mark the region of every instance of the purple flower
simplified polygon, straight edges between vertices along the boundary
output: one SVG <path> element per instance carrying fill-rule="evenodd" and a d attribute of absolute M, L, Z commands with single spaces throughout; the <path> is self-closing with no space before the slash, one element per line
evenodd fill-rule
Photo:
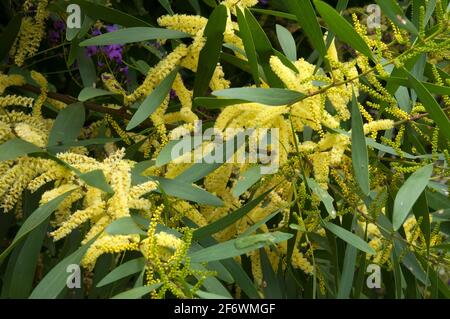
<path fill-rule="evenodd" d="M 109 45 L 102 47 L 102 50 L 108 58 L 108 59 L 116 62 L 120 64 L 121 62 L 122 64 L 122 53 L 123 47 L 122 45 L 112 44 L 114 45 Z"/>
<path fill-rule="evenodd" d="M 269 4 L 269 0 L 260 0 L 258 1 L 262 4 L 260 5 L 267 6 Z"/>
<path fill-rule="evenodd" d="M 91 57 L 97 54 L 98 50 L 97 46 L 87 46 L 85 50 L 87 56 L 90 57 Z"/>
<path fill-rule="evenodd" d="M 53 27 L 58 31 L 64 31 L 65 29 L 65 25 L 63 21 L 63 20 L 58 19 L 60 20 L 55 20 L 53 23 Z"/>
<path fill-rule="evenodd" d="M 97 36 L 103 33 L 99 30 L 101 29 L 94 29 L 91 33 L 92 35 Z"/>
<path fill-rule="evenodd" d="M 60 38 L 60 33 L 58 31 L 50 29 L 48 33 L 48 37 L 51 44 L 52 43 L 54 44 L 58 42 Z"/>
<path fill-rule="evenodd" d="M 113 32 L 118 30 L 118 26 L 115 24 L 113 25 L 109 25 L 105 26 L 105 27 L 108 33 L 109 32 Z"/>

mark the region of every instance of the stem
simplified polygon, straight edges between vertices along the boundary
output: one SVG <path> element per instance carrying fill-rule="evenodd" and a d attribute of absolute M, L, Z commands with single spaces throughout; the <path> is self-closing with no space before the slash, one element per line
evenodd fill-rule
<path fill-rule="evenodd" d="M 112 109 L 93 102 L 83 102 L 83 104 L 87 109 L 101 113 L 113 115 L 120 118 L 128 120 L 132 119 L 132 115 L 128 113 L 123 110 Z M 47 97 L 63 102 L 67 104 L 72 104 L 78 102 L 76 98 L 71 96 L 59 93 L 53 92 L 47 92 Z M 41 92 L 40 88 L 27 84 L 19 87 L 24 90 L 38 94 Z M 152 122 L 148 119 L 141 123 L 141 127 L 148 128 L 153 126 Z"/>
<path fill-rule="evenodd" d="M 394 126 L 397 126 L 403 124 L 407 122 L 414 121 L 427 116 L 430 114 L 428 113 L 422 113 L 422 114 L 411 116 L 410 118 L 402 120 L 395 122 L 394 121 Z M 441 110 L 446 111 L 450 110 L 450 106 L 448 106 L 446 107 Z"/>

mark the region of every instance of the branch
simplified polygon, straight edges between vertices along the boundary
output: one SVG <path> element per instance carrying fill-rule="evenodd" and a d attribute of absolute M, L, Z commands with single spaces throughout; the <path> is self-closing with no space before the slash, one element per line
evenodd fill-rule
<path fill-rule="evenodd" d="M 90 110 L 101 113 L 113 115 L 119 117 L 123 119 L 129 120 L 133 117 L 131 114 L 127 113 L 125 109 L 115 109 L 109 108 L 93 102 L 82 102 L 85 107 Z M 48 97 L 62 102 L 68 104 L 72 104 L 80 101 L 76 98 L 71 96 L 59 93 L 53 92 L 47 92 Z M 20 87 L 20 88 L 33 93 L 40 94 L 42 89 L 32 85 L 26 84 Z M 142 122 L 140 126 L 144 128 L 148 128 L 153 126 L 152 122 L 148 119 Z"/>

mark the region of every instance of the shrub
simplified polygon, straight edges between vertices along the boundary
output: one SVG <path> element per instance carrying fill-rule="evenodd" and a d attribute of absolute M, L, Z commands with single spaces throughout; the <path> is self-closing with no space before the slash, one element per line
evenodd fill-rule
<path fill-rule="evenodd" d="M 450 101 L 448 0 L 410 1 L 409 9 L 389 0 L 347 9 L 347 1 L 339 1 L 335 7 L 323 1 L 159 1 L 157 6 L 143 2 L 107 1 L 28 1 L 5 4 L 0 45 L 0 209 L 0 234 L 3 239 L 0 271 L 2 297 L 35 298 L 77 297 L 104 298 L 199 298 L 448 298 L 450 201 L 448 194 L 450 124 L 448 118 Z"/>

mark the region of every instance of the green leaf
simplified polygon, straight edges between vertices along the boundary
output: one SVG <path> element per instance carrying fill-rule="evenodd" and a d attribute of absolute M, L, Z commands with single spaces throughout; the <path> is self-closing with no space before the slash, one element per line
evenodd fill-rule
<path fill-rule="evenodd" d="M 281 212 L 278 210 L 272 213 L 255 223 L 251 226 L 246 229 L 243 233 L 238 236 L 239 237 L 247 236 L 258 230 L 262 225 L 266 223 Z"/>
<path fill-rule="evenodd" d="M 367 242 L 366 242 L 358 236 L 347 230 L 330 222 L 322 221 L 322 225 L 335 235 L 343 240 L 349 244 L 366 253 L 374 255 L 376 253 L 373 248 L 369 246 Z"/>
<path fill-rule="evenodd" d="M 291 61 L 296 61 L 297 59 L 297 50 L 295 41 L 292 35 L 289 30 L 288 30 L 284 27 L 278 24 L 276 26 L 276 31 L 278 40 L 283 51 L 287 58 Z"/>
<path fill-rule="evenodd" d="M 420 81 L 419 81 L 410 73 L 404 68 L 403 70 L 408 76 L 409 81 L 414 90 L 432 119 L 437 125 L 440 129 L 440 132 L 445 136 L 447 140 L 450 140 L 450 123 L 448 118 L 437 102 L 428 90 L 424 86 Z"/>
<path fill-rule="evenodd" d="M 67 267 L 74 264 L 79 264 L 90 246 L 97 239 L 97 235 L 87 243 L 79 248 L 73 253 L 65 258 L 50 270 L 46 275 L 39 283 L 33 291 L 29 297 L 29 299 L 54 299 L 58 297 L 62 290 L 66 287 L 67 283 L 68 276 Z"/>
<path fill-rule="evenodd" d="M 139 42 L 158 39 L 177 39 L 189 37 L 190 35 L 183 32 L 161 28 L 139 27 L 128 28 L 120 29 L 116 31 L 103 34 L 94 37 L 83 41 L 80 44 L 81 47 L 95 45 L 99 46 L 115 44 L 123 44 Z"/>
<path fill-rule="evenodd" d="M 200 239 L 211 235 L 216 233 L 233 224 L 237 221 L 242 218 L 247 214 L 261 202 L 272 190 L 272 189 L 260 195 L 256 198 L 247 203 L 243 206 L 239 208 L 232 213 L 225 216 L 207 225 L 197 229 L 194 231 L 193 236 L 194 239 Z"/>
<path fill-rule="evenodd" d="M 368 153 L 366 144 L 366 140 L 364 134 L 362 118 L 359 110 L 358 105 L 355 95 L 353 91 L 352 98 L 352 111 L 351 122 L 352 126 L 351 137 L 352 164 L 354 173 L 359 186 L 362 191 L 365 195 L 368 195 L 370 191 L 369 172 L 369 164 Z"/>
<path fill-rule="evenodd" d="M 336 218 L 336 211 L 334 208 L 333 203 L 334 199 L 329 195 L 327 191 L 322 188 L 314 179 L 308 178 L 307 181 L 308 186 L 310 187 L 313 192 L 313 193 L 317 194 L 323 203 L 328 213 L 332 218 Z"/>
<path fill-rule="evenodd" d="M 212 97 L 198 97 L 194 99 L 194 104 L 201 107 L 211 109 L 217 109 L 231 105 L 249 103 L 248 101 L 237 99 L 227 99 Z"/>
<path fill-rule="evenodd" d="M 247 88 L 235 88 L 213 91 L 212 93 L 213 95 L 225 98 L 236 99 L 264 104 L 266 105 L 277 106 L 291 104 L 299 101 L 306 96 L 299 92 L 286 89 L 278 88 Z"/>
<path fill-rule="evenodd" d="M 316 14 L 310 0 L 305 0 L 301 1 L 295 0 L 286 0 L 285 3 L 289 11 L 294 14 L 297 18 L 298 23 L 300 24 L 313 47 L 319 54 L 323 59 L 326 54 L 326 49 L 321 28 L 317 20 Z"/>
<path fill-rule="evenodd" d="M 74 103 L 62 109 L 58 114 L 54 122 L 48 138 L 48 146 L 53 146 L 62 144 L 65 142 L 70 142 L 75 140 L 79 135 L 82 128 L 84 124 L 85 118 L 85 113 L 84 106 L 80 103 Z"/>
<path fill-rule="evenodd" d="M 376 2 L 380 7 L 383 13 L 395 24 L 400 28 L 404 29 L 410 32 L 415 35 L 418 35 L 418 31 L 412 22 L 408 20 L 403 11 L 397 2 L 395 1 L 376 0 Z"/>
<path fill-rule="evenodd" d="M 108 91 L 91 87 L 86 87 L 81 90 L 78 96 L 78 100 L 83 102 L 96 97 L 110 95 L 115 95 L 115 93 Z"/>
<path fill-rule="evenodd" d="M 169 0 L 158 0 L 158 1 L 171 16 L 172 14 L 173 16 L 174 12 L 171 7 Z"/>
<path fill-rule="evenodd" d="M 104 175 L 103 171 L 99 169 L 95 170 L 78 174 L 79 178 L 80 178 L 89 185 L 97 188 L 107 193 L 112 194 L 114 193 L 114 191 L 111 187 L 106 181 L 106 177 Z"/>
<path fill-rule="evenodd" d="M 154 290 L 158 288 L 162 285 L 161 283 L 157 283 L 149 286 L 145 286 L 133 288 L 124 292 L 118 294 L 112 297 L 111 299 L 138 299 Z"/>
<path fill-rule="evenodd" d="M 442 95 L 450 95 L 450 87 L 448 86 L 443 86 L 431 83 L 425 82 L 420 82 L 430 93 Z M 388 78 L 382 77 L 378 77 L 383 80 L 392 82 L 394 84 L 405 86 L 409 87 L 414 88 L 411 84 L 411 82 L 407 79 L 409 78 L 396 77 L 392 77 L 392 76 Z"/>
<path fill-rule="evenodd" d="M 16 247 L 8 261 L 8 265 L 4 274 L 5 277 L 2 288 L 2 298 L 27 298 L 32 288 L 37 264 L 44 238 L 47 233 L 48 220 L 40 225 L 29 234 L 25 240 Z"/>
<path fill-rule="evenodd" d="M 261 167 L 258 165 L 249 168 L 240 176 L 232 190 L 232 194 L 234 197 L 238 197 L 245 192 L 253 185 L 262 177 L 261 171 Z"/>
<path fill-rule="evenodd" d="M 233 299 L 233 298 L 229 296 L 225 296 L 212 293 L 203 291 L 201 290 L 196 290 L 195 294 L 202 299 Z"/>
<path fill-rule="evenodd" d="M 241 238 L 231 240 L 217 244 L 189 254 L 191 262 L 207 262 L 225 259 L 242 255 L 268 245 L 273 245 L 290 239 L 293 235 L 288 233 L 284 233 L 277 231 L 276 232 L 253 235 Z"/>
<path fill-rule="evenodd" d="M 239 26 L 240 37 L 241 37 L 244 45 L 245 51 L 250 67 L 252 76 L 256 86 L 259 86 L 260 81 L 259 80 L 259 75 L 257 55 L 254 42 L 253 37 L 246 20 L 244 14 L 240 8 L 236 8 L 237 19 Z"/>
<path fill-rule="evenodd" d="M 248 9 L 244 9 L 245 17 L 253 39 L 258 58 L 259 63 L 261 66 L 268 84 L 272 87 L 276 88 L 280 88 L 285 87 L 283 83 L 273 71 L 270 66 L 270 59 L 273 54 L 273 48 L 271 43 L 266 34 L 262 28 L 259 23 Z"/>
<path fill-rule="evenodd" d="M 343 265 L 342 273 L 339 282 L 337 297 L 339 299 L 348 299 L 350 295 L 352 289 L 355 270 L 357 255 L 357 249 L 352 245 L 347 245 L 346 247 Z M 354 225 L 357 220 L 356 216 L 354 216 L 352 224 Z"/>
<path fill-rule="evenodd" d="M 105 231 L 109 234 L 112 235 L 124 235 L 135 234 L 146 235 L 147 233 L 140 228 L 134 221 L 132 217 L 128 216 L 120 218 L 114 221 L 106 227 Z"/>
<path fill-rule="evenodd" d="M 296 15 L 283 12 L 279 11 L 263 9 L 255 8 L 251 8 L 250 11 L 252 12 L 259 13 L 265 15 L 270 15 L 290 20 L 297 21 L 297 19 Z"/>
<path fill-rule="evenodd" d="M 8 25 L 4 29 L 0 37 L 0 61 L 3 61 L 8 55 L 20 30 L 22 19 L 19 13 L 13 17 L 13 18 L 9 20 Z"/>
<path fill-rule="evenodd" d="M 227 8 L 223 5 L 219 5 L 214 9 L 209 18 L 206 26 L 204 30 L 203 36 L 206 37 L 206 42 L 199 55 L 198 66 L 196 76 L 194 81 L 193 96 L 196 97 L 205 95 L 220 56 L 225 28 L 226 28 L 227 14 Z"/>
<path fill-rule="evenodd" d="M 194 185 L 171 179 L 160 177 L 152 176 L 151 179 L 158 181 L 160 188 L 164 190 L 167 195 L 172 196 L 205 205 L 218 206 L 222 206 L 223 202 L 219 198 L 212 194 Z"/>
<path fill-rule="evenodd" d="M 27 155 L 33 153 L 42 152 L 42 149 L 35 145 L 18 138 L 13 138 L 0 145 L 0 161 L 4 161 L 13 160 L 21 156 Z"/>
<path fill-rule="evenodd" d="M 340 299 L 345 299 L 349 298 L 351 292 L 354 274 L 355 274 L 355 269 L 357 253 L 357 249 L 352 245 L 347 245 L 345 253 L 343 269 L 342 275 L 341 275 L 339 288 L 337 298 Z"/>
<path fill-rule="evenodd" d="M 4 279 L 2 287 L 2 298 L 27 298 L 30 294 L 35 277 L 36 268 L 40 254 L 43 241 L 47 233 L 48 219 L 35 229 L 31 231 L 25 240 L 17 245 L 9 258 L 7 267 L 4 275 Z M 23 205 L 23 210 L 24 216 L 28 217 L 34 210 L 38 208 L 39 200 L 45 189 L 41 188 L 37 192 L 31 193 L 28 191 L 24 192 L 22 201 Z"/>
<path fill-rule="evenodd" d="M 327 24 L 330 30 L 342 41 L 346 43 L 353 48 L 363 54 L 369 58 L 373 60 L 373 56 L 371 51 L 369 47 L 355 30 L 349 22 L 348 22 L 332 7 L 323 1 L 315 0 L 314 2 L 317 9 L 321 16 Z"/>
<path fill-rule="evenodd" d="M 129 122 L 126 128 L 128 131 L 136 127 L 148 118 L 161 104 L 169 93 L 176 76 L 178 72 L 178 68 L 175 68 L 172 72 L 167 75 L 161 82 L 144 100 L 141 104 L 138 109 Z"/>
<path fill-rule="evenodd" d="M 133 259 L 127 262 L 120 265 L 114 269 L 109 273 L 98 283 L 96 287 L 101 287 L 109 284 L 131 275 L 137 273 L 141 271 L 145 268 L 146 262 L 145 258 L 144 257 Z"/>
<path fill-rule="evenodd" d="M 25 221 L 21 227 L 16 234 L 11 244 L 0 255 L 0 263 L 9 253 L 26 235 L 32 231 L 46 220 L 66 197 L 73 192 L 73 189 L 62 194 L 36 209 Z"/>
<path fill-rule="evenodd" d="M 417 200 L 426 187 L 432 174 L 433 170 L 433 164 L 429 164 L 421 168 L 412 174 L 411 175 L 400 188 L 397 194 L 394 202 L 393 215 L 393 226 L 394 230 L 398 230 L 408 215 L 414 204 Z"/>
<path fill-rule="evenodd" d="M 422 222 L 419 225 L 422 232 L 424 236 L 426 245 L 428 249 L 430 245 L 431 230 L 430 219 L 430 213 L 428 208 L 428 204 L 425 192 L 422 192 L 419 197 L 415 204 L 413 205 L 412 209 L 414 214 L 416 218 L 416 220 L 419 220 L 419 218 L 422 218 Z"/>
<path fill-rule="evenodd" d="M 114 23 L 124 26 L 129 27 L 150 26 L 152 25 L 134 16 L 115 9 L 98 4 L 83 0 L 74 0 L 70 2 L 72 3 L 79 4 L 81 8 L 81 11 L 88 15 L 90 17 L 97 20 L 102 20 L 107 22 Z"/>
<path fill-rule="evenodd" d="M 262 299 L 258 292 L 253 282 L 247 274 L 243 269 L 241 265 L 234 260 L 235 259 L 229 258 L 231 259 L 222 260 L 221 262 L 228 270 L 232 275 L 235 280 L 237 286 L 239 286 L 242 290 L 249 298 L 254 299 Z"/>
<path fill-rule="evenodd" d="M 157 157 L 155 163 L 156 166 L 160 167 L 174 160 L 179 157 L 172 158 L 172 152 L 174 148 L 174 147 L 178 145 L 178 143 L 183 143 L 183 141 L 181 140 L 171 140 L 162 148 Z M 181 157 L 184 154 L 180 154 Z"/>
<path fill-rule="evenodd" d="M 97 79 L 96 68 L 92 59 L 85 54 L 84 50 L 80 49 L 78 50 L 77 51 L 77 55 L 78 67 L 82 81 L 84 87 L 93 87 Z"/>
<path fill-rule="evenodd" d="M 276 275 L 271 262 L 268 257 L 266 251 L 263 249 L 259 249 L 259 255 L 261 264 L 261 268 L 264 282 L 267 284 L 263 285 L 264 297 L 268 299 L 282 299 L 283 293 L 280 288 L 280 282 Z"/>

